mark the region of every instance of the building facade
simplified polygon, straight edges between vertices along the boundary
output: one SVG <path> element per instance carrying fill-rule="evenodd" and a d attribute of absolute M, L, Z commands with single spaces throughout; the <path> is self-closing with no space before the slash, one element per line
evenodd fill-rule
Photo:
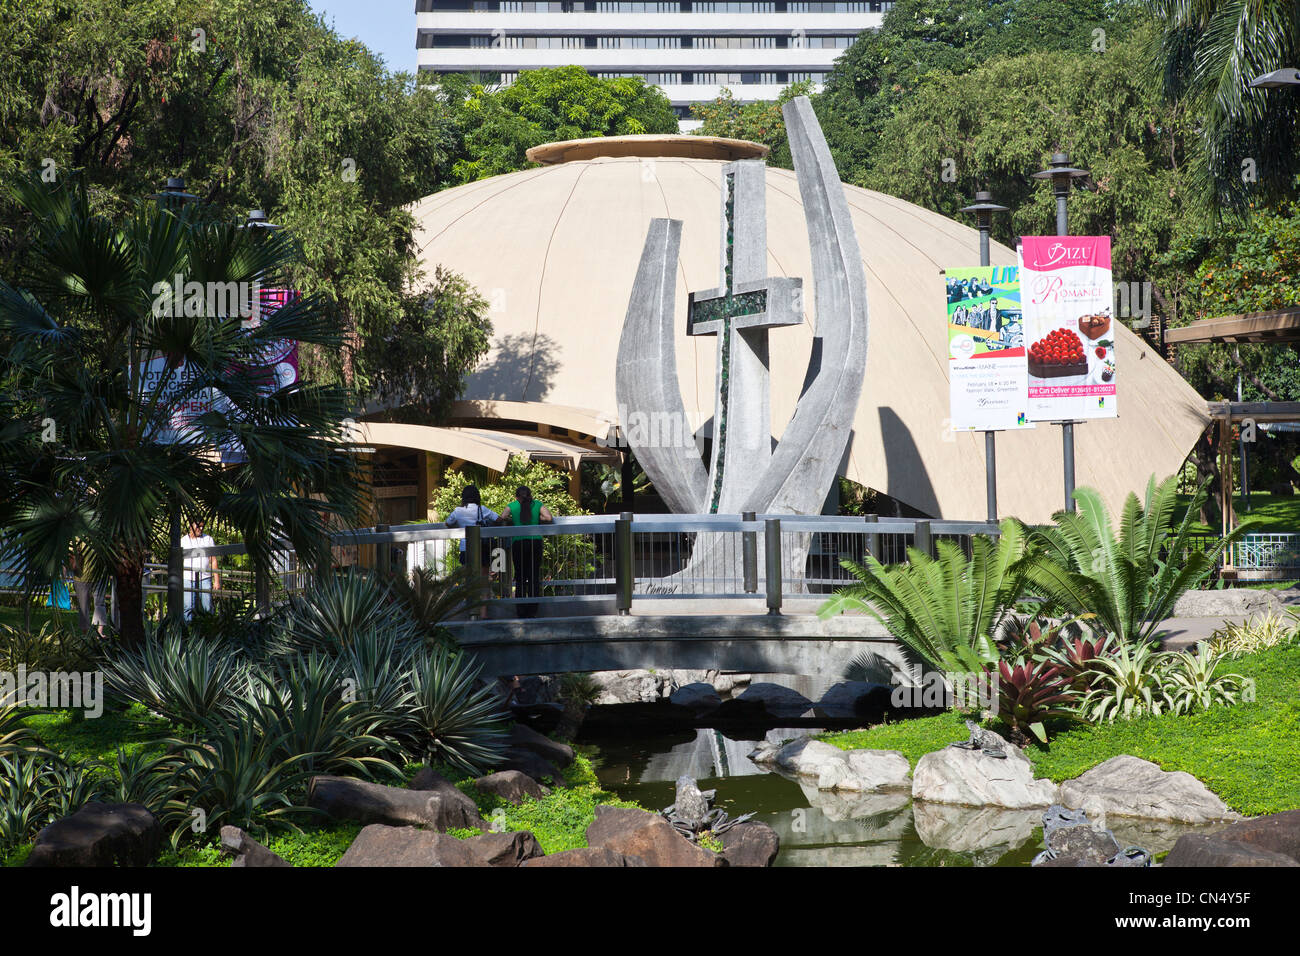
<path fill-rule="evenodd" d="M 577 64 L 598 77 L 638 76 L 665 91 L 686 130 L 699 124 L 690 118 L 689 105 L 714 99 L 727 87 L 740 101 L 773 100 L 790 83 L 808 80 L 820 85 L 834 62 L 863 30 L 877 28 L 892 3 L 863 0 L 566 0 L 417 0 L 417 58 L 420 71 L 477 74 L 486 81 L 509 83 L 523 70 Z"/>

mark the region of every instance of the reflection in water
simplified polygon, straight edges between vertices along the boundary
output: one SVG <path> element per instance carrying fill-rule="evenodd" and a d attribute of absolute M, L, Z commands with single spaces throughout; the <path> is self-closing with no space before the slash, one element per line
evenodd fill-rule
<path fill-rule="evenodd" d="M 790 779 L 754 765 L 747 756 L 760 742 L 756 739 L 733 740 L 717 729 L 701 728 L 694 731 L 635 738 L 583 737 L 580 742 L 596 745 L 602 754 L 598 774 L 605 788 L 656 811 L 673 804 L 675 780 L 684 773 L 695 777 L 701 789 L 718 791 L 715 803 L 733 817 L 750 812 L 777 831 L 781 844 L 776 866 L 1027 866 L 1042 847 L 1041 811 L 1010 810 L 913 803 L 908 792 L 858 793 L 819 791 L 808 779 Z M 1120 819 L 1093 822 L 1112 828 L 1121 845 L 1139 845 L 1156 854 L 1168 850 L 1182 833 L 1211 831 L 1219 827 L 1202 828 Z M 765 739 L 779 742 L 817 731 L 779 728 L 766 732 Z"/>

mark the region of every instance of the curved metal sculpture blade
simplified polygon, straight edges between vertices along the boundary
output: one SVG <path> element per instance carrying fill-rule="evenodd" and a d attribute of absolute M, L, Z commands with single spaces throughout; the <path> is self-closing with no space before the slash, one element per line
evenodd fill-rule
<path fill-rule="evenodd" d="M 782 107 L 809 234 L 817 315 L 815 325 L 814 363 L 820 355 L 821 368 L 810 368 L 808 386 L 772 455 L 771 462 L 750 495 L 746 509 L 757 513 L 819 514 L 835 476 L 850 434 L 864 382 L 868 339 L 868 304 L 861 256 L 844 191 L 828 146 L 807 97 L 797 97 Z"/>
<path fill-rule="evenodd" d="M 676 513 L 699 513 L 707 510 L 708 476 L 686 414 L 676 368 L 674 314 L 676 275 L 682 226 L 679 220 L 655 219 L 651 222 L 641 257 L 621 335 L 617 360 L 616 395 L 623 438 L 635 449 L 636 458 L 669 508 Z"/>

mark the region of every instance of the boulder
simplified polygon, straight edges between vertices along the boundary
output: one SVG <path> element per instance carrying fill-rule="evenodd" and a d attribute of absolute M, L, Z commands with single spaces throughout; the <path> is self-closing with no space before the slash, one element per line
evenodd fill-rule
<path fill-rule="evenodd" d="M 1243 842 L 1267 851 L 1283 854 L 1300 864 L 1300 810 L 1292 810 L 1234 823 L 1218 832 L 1216 836 L 1221 839 Z"/>
<path fill-rule="evenodd" d="M 568 767 L 573 763 L 575 756 L 573 748 L 568 745 L 551 739 L 526 726 L 515 724 L 510 731 L 510 747 L 514 750 L 530 751 L 561 769 Z"/>
<path fill-rule="evenodd" d="M 367 824 L 383 823 L 393 826 L 428 826 L 441 831 L 453 828 L 488 828 L 471 799 L 428 768 L 424 768 L 413 782 L 411 789 L 389 787 L 352 778 L 324 775 L 313 777 L 308 789 L 308 804 L 323 811 L 335 820 L 354 820 Z M 428 789 L 414 788 L 417 783 Z"/>
<path fill-rule="evenodd" d="M 630 857 L 608 849 L 598 847 L 574 849 L 527 860 L 519 865 L 526 867 L 547 867 L 562 868 L 585 867 L 643 867 L 648 866 L 645 861 L 637 857 Z"/>
<path fill-rule="evenodd" d="M 220 833 L 221 848 L 233 857 L 230 867 L 291 867 L 290 863 L 250 837 L 242 829 L 232 826 L 222 826 Z"/>
<path fill-rule="evenodd" d="M 764 867 L 771 866 L 779 851 L 780 843 L 778 835 L 774 829 L 766 824 L 754 821 L 749 821 L 739 824 L 725 831 L 721 837 L 724 848 L 720 855 L 731 866 Z"/>
<path fill-rule="evenodd" d="M 840 790 L 874 791 L 893 789 L 911 789 L 911 769 L 909 761 L 900 751 L 858 749 L 845 752 L 849 775 L 835 788 Z"/>
<path fill-rule="evenodd" d="M 636 703 L 651 703 L 660 699 L 663 682 L 663 677 L 648 670 L 641 670 L 596 672 L 590 675 L 600 690 L 594 704 L 601 705 Z"/>
<path fill-rule="evenodd" d="M 548 779 L 557 787 L 565 786 L 565 780 L 559 769 L 549 761 L 530 750 L 518 748 L 512 748 L 507 751 L 505 759 L 501 764 L 498 771 L 517 771 L 531 778 L 538 783 Z"/>
<path fill-rule="evenodd" d="M 719 708 L 722 702 L 720 697 L 711 684 L 701 683 L 687 684 L 679 687 L 672 692 L 670 699 L 672 704 L 684 707 L 693 713 L 700 716 L 711 713 Z"/>
<path fill-rule="evenodd" d="M 1175 604 L 1170 616 L 1182 618 L 1193 617 L 1208 617 L 1221 618 L 1252 615 L 1261 612 L 1278 609 L 1282 606 L 1300 602 L 1300 590 L 1295 589 L 1263 590 L 1248 588 L 1225 588 L 1214 590 L 1191 590 L 1181 596 Z"/>
<path fill-rule="evenodd" d="M 861 681 L 842 681 L 830 687 L 813 706 L 815 717 L 830 719 L 852 719 L 883 714 L 890 709 L 892 689 L 886 685 Z"/>
<path fill-rule="evenodd" d="M 1165 867 L 1300 867 L 1300 863 L 1292 857 L 1252 843 L 1224 838 L 1222 833 L 1213 835 L 1197 834 L 1187 834 L 1180 837 L 1164 860 Z"/>
<path fill-rule="evenodd" d="M 470 850 L 477 860 L 475 865 L 497 867 L 514 867 L 520 865 L 523 861 L 543 856 L 543 851 L 532 833 L 524 830 L 514 832 L 491 832 L 462 841 Z"/>
<path fill-rule="evenodd" d="M 787 743 L 776 751 L 771 761 L 781 770 L 795 775 L 819 778 L 828 773 L 842 770 L 847 775 L 848 765 L 846 752 L 834 746 L 806 736 Z M 819 785 L 819 789 L 833 789 L 833 787 L 823 787 Z"/>
<path fill-rule="evenodd" d="M 752 675 L 740 673 L 719 673 L 711 682 L 715 689 L 720 695 L 725 697 L 741 691 L 751 683 Z"/>
<path fill-rule="evenodd" d="M 410 827 L 395 827 L 382 824 L 372 824 L 364 827 L 337 863 L 337 867 L 471 867 L 485 865 L 470 843 L 442 833 Z"/>
<path fill-rule="evenodd" d="M 594 821 L 587 829 L 586 834 L 589 847 L 601 847 L 628 856 L 641 857 L 649 867 L 709 867 L 726 865 L 726 861 L 719 856 L 692 843 L 676 831 L 662 816 L 642 810 L 598 805 Z"/>
<path fill-rule="evenodd" d="M 1060 788 L 1060 803 L 1071 809 L 1082 809 L 1093 817 L 1126 816 L 1198 824 L 1237 818 L 1224 803 L 1193 776 L 1185 772 L 1166 772 L 1157 765 L 1130 755 L 1121 755 L 1103 762 L 1075 779 L 1064 782 Z"/>
<path fill-rule="evenodd" d="M 793 689 L 774 683 L 751 683 L 745 691 L 728 702 L 729 706 L 734 702 L 753 704 L 758 703 L 767 715 L 774 718 L 800 718 L 810 714 L 812 707 L 811 701 Z"/>
<path fill-rule="evenodd" d="M 92 802 L 86 804 L 74 813 L 48 824 L 39 832 L 25 865 L 32 867 L 68 867 L 147 866 L 155 860 L 160 846 L 162 831 L 160 822 L 146 806 L 132 803 L 105 804 Z"/>
<path fill-rule="evenodd" d="M 993 806 L 1011 809 L 1030 809 L 1049 806 L 1056 801 L 1057 787 L 1051 780 L 1034 779 L 1032 765 L 1020 748 L 1004 742 L 1005 759 L 989 756 L 983 752 L 950 747 L 921 756 L 913 773 L 912 794 L 914 800 L 969 806 Z"/>
<path fill-rule="evenodd" d="M 494 795 L 514 805 L 520 805 L 526 797 L 540 799 L 552 791 L 539 783 L 531 777 L 517 770 L 505 770 L 475 779 L 475 786 L 482 793 Z"/>

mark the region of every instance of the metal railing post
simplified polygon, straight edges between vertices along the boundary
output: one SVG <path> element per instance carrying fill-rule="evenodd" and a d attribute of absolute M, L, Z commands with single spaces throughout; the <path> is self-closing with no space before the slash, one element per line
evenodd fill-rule
<path fill-rule="evenodd" d="M 768 615 L 777 615 L 781 614 L 782 596 L 782 565 L 781 524 L 779 519 L 766 519 L 765 524 L 766 591 Z"/>
<path fill-rule="evenodd" d="M 619 615 L 628 615 L 632 607 L 634 578 L 632 527 L 632 512 L 623 512 L 615 522 L 614 548 L 615 552 L 616 606 Z"/>
<path fill-rule="evenodd" d="M 935 557 L 934 541 L 931 530 L 931 521 L 924 519 L 920 519 L 915 522 L 914 539 L 914 547 L 931 557 Z"/>
<path fill-rule="evenodd" d="M 878 560 L 884 563 L 880 548 L 881 540 L 880 532 L 874 530 L 866 532 L 865 539 L 865 554 L 870 554 Z M 874 514 L 869 514 L 864 516 L 864 521 L 877 526 L 879 523 L 878 515 Z"/>
<path fill-rule="evenodd" d="M 744 593 L 757 593 L 758 570 L 757 563 L 757 532 L 751 530 L 742 532 L 743 584 Z M 756 516 L 755 512 L 744 512 L 741 519 L 746 522 L 756 522 Z"/>
<path fill-rule="evenodd" d="M 167 585 L 167 614 L 174 623 L 183 619 L 184 611 L 183 576 L 184 564 L 181 546 L 181 519 L 179 502 L 173 501 L 170 512 L 169 543 Z"/>
<path fill-rule="evenodd" d="M 482 579 L 482 544 L 481 527 L 473 524 L 465 528 L 465 560 L 473 575 L 476 589 L 483 587 L 485 583 Z"/>
<path fill-rule="evenodd" d="M 376 542 L 376 569 L 380 576 L 386 577 L 389 575 L 391 567 L 391 545 L 387 542 Z M 391 528 L 385 524 L 377 524 L 374 529 L 378 533 L 387 533 Z"/>

